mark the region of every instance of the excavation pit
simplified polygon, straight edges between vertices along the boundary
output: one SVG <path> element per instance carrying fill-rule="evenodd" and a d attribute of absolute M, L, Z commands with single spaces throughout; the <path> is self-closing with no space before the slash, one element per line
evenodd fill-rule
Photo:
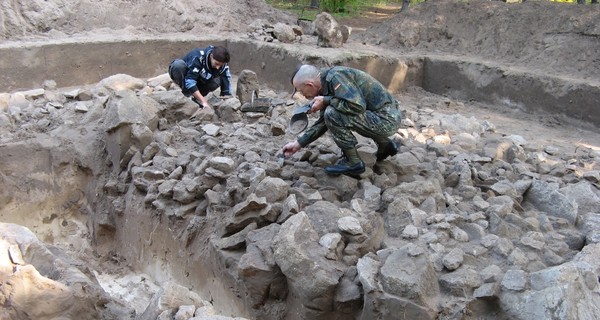
<path fill-rule="evenodd" d="M 165 91 L 144 88 L 106 91 L 92 89 L 87 112 L 75 112 L 77 102 L 69 99 L 49 115 L 49 123 L 39 121 L 44 118 L 26 110 L 16 129 L 0 140 L 0 220 L 29 228 L 56 260 L 80 267 L 86 257 L 96 264 L 89 266 L 105 290 L 132 304 L 115 307 L 108 311 L 90 307 L 98 315 L 122 315 L 132 310 L 151 319 L 159 309 L 148 308 L 152 297 L 139 294 L 135 303 L 110 280 L 111 272 L 147 275 L 164 290 L 174 283 L 211 303 L 219 314 L 257 319 L 351 319 L 379 313 L 368 306 L 375 304 L 425 319 L 446 311 L 434 300 L 458 301 L 461 294 L 472 297 L 475 290 L 485 286 L 483 280 L 457 284 L 451 276 L 459 264 L 482 267 L 493 265 L 511 277 L 494 279 L 508 290 L 504 302 L 523 294 L 520 280 L 526 272 L 531 279 L 572 268 L 575 262 L 598 266 L 593 228 L 595 202 L 586 202 L 576 194 L 599 196 L 594 186 L 598 166 L 597 133 L 584 130 L 600 125 L 599 86 L 593 83 L 525 72 L 476 61 L 425 55 L 396 55 L 373 48 L 350 52 L 239 40 L 184 38 L 141 38 L 86 42 L 76 39 L 61 42 L 0 47 L 0 91 L 13 93 L 39 88 L 46 79 L 56 81 L 58 95 L 67 87 L 90 86 L 118 74 L 146 80 L 164 75 L 169 62 L 194 46 L 224 45 L 232 52 L 231 72 L 255 71 L 264 91 L 277 101 L 273 110 L 257 119 L 239 113 L 230 123 L 209 112 L 196 121 L 188 119 L 194 107 L 172 87 Z M 394 160 L 375 166 L 364 181 L 328 178 L 322 171 L 323 164 L 333 160 L 336 150 L 330 141 L 280 165 L 275 155 L 291 137 L 275 124 L 286 124 L 293 108 L 288 104 L 291 72 L 303 61 L 322 66 L 345 65 L 367 71 L 384 84 L 408 110 L 411 121 L 398 136 L 405 146 Z M 476 115 L 550 114 L 580 127 L 580 138 L 576 149 L 567 149 L 574 136 L 555 138 L 556 150 L 546 150 L 537 131 L 527 133 L 532 144 L 522 144 L 519 138 L 485 129 L 485 121 L 460 112 L 471 110 Z M 134 105 L 148 116 L 110 126 L 109 112 Z M 19 248 L 28 264 L 32 264 L 47 278 L 62 279 L 34 257 L 36 252 L 21 243 Z M 554 195 L 555 208 L 578 202 L 588 211 L 553 210 L 538 200 L 548 194 Z M 422 291 L 396 284 L 416 270 L 425 287 Z M 512 313 L 493 303 L 488 309 L 467 305 L 485 316 Z M 596 270 L 583 270 L 567 286 L 590 285 L 589 278 Z M 359 222 L 363 233 L 337 230 L 350 216 Z M 396 298 L 385 299 L 363 290 L 369 285 Z M 373 155 L 373 144 L 361 139 L 361 155 Z M 458 280 L 478 278 L 473 268 L 466 267 Z M 145 160 L 151 142 L 156 142 L 157 154 Z M 537 255 L 545 243 L 553 246 L 550 255 Z M 526 166 L 525 176 L 535 176 L 534 182 L 514 176 Z M 521 267 L 523 274 L 502 265 L 508 260 Z M 217 123 L 221 132 L 211 133 L 205 126 Z M 566 190 L 559 194 L 550 184 L 559 182 Z M 224 101 L 215 107 L 220 113 L 230 107 Z M 499 110 L 474 110 L 481 103 Z M 509 209 L 513 200 L 526 209 Z M 512 179 L 512 187 L 493 183 Z M 456 160 L 463 152 L 471 156 L 463 161 Z M 534 296 L 545 288 L 529 288 Z M 472 170 L 483 172 L 469 181 Z M 319 243 L 338 243 L 332 249 Z M 520 242 L 503 241 L 514 235 Z M 417 269 L 407 265 L 410 256 Z"/>

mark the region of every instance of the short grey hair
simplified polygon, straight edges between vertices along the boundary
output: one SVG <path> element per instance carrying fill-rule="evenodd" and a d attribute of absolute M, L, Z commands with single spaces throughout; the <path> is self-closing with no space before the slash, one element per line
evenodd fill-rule
<path fill-rule="evenodd" d="M 303 83 L 308 80 L 316 80 L 320 74 L 320 70 L 316 67 L 314 65 L 310 65 L 304 64 L 306 65 L 302 65 L 297 69 L 292 78 L 292 83 L 295 79 L 295 81 Z"/>

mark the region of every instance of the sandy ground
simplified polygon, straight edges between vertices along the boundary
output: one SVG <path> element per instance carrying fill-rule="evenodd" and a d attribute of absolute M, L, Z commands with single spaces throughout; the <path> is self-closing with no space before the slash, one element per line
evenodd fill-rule
<path fill-rule="evenodd" d="M 600 86 L 600 22 L 600 6 L 530 1 L 523 3 L 506 3 L 499 1 L 462 1 L 440 0 L 423 2 L 400 14 L 400 4 L 379 5 L 367 8 L 358 16 L 339 17 L 337 22 L 353 27 L 351 38 L 344 46 L 344 50 L 368 46 L 398 53 L 418 53 L 457 56 L 501 64 L 536 74 L 557 76 L 585 81 Z M 100 4 L 89 0 L 80 1 L 58 0 L 8 0 L 1 5 L 0 18 L 0 37 L 8 41 L 20 41 L 70 38 L 83 35 L 89 39 L 127 34 L 154 35 L 179 33 L 186 34 L 208 33 L 226 36 L 232 33 L 243 34 L 249 24 L 259 18 L 271 22 L 296 23 L 297 16 L 270 7 L 262 0 L 245 1 L 221 0 L 199 3 L 189 0 L 178 0 L 167 4 L 145 0 L 128 1 L 122 0 L 104 1 Z M 543 114 L 525 114 L 495 106 L 477 105 L 467 102 L 463 105 L 440 109 L 440 111 L 467 113 L 487 119 L 503 130 L 545 143 L 558 143 L 566 140 L 570 143 L 597 144 L 593 132 L 598 129 L 583 123 L 571 122 L 557 115 Z M 121 15 L 125 8 L 133 14 Z M 410 94 L 427 94 L 414 91 Z"/>
<path fill-rule="evenodd" d="M 553 75 L 600 84 L 600 56 L 593 52 L 600 52 L 600 25 L 596 22 L 600 17 L 600 6 L 582 6 L 541 1 L 508 4 L 497 1 L 473 1 L 467 2 L 442 0 L 427 2 L 410 8 L 401 14 L 399 5 L 384 5 L 371 8 L 359 16 L 338 18 L 339 22 L 353 27 L 353 38 L 362 45 L 370 45 L 402 53 L 422 52 L 427 54 L 454 55 L 515 67 L 533 74 Z M 414 107 L 431 108 L 437 112 L 470 115 L 482 120 L 487 120 L 495 125 L 498 132 L 508 135 L 515 134 L 521 135 L 532 144 L 560 147 L 565 153 L 575 152 L 577 148 L 590 148 L 596 150 L 600 148 L 599 129 L 593 125 L 576 121 L 559 115 L 525 113 L 518 110 L 509 110 L 501 106 L 470 102 L 452 103 L 442 97 L 430 94 L 417 88 L 412 88 L 398 95 L 399 100 Z"/>
<path fill-rule="evenodd" d="M 339 22 L 353 27 L 352 41 L 345 46 L 345 50 L 351 50 L 353 46 L 370 45 L 399 52 L 422 52 L 472 57 L 527 69 L 534 73 L 557 75 L 596 83 L 600 82 L 600 6 L 582 6 L 535 1 L 524 4 L 507 4 L 497 1 L 472 1 L 468 2 L 440 0 L 413 7 L 407 13 L 399 14 L 399 6 L 377 7 L 358 17 L 339 18 Z M 0 5 L 0 38 L 9 41 L 38 40 L 64 38 L 79 34 L 102 37 L 118 31 L 134 34 L 154 34 L 179 32 L 227 34 L 231 32 L 243 32 L 246 25 L 260 17 L 273 22 L 295 22 L 295 17 L 267 6 L 263 1 L 255 0 L 240 2 L 233 0 L 202 1 L 180 0 L 167 3 L 144 0 L 77 1 L 59 0 L 7 0 Z M 489 121 L 495 125 L 497 132 L 508 135 L 516 134 L 537 145 L 558 147 L 565 153 L 575 153 L 579 147 L 600 150 L 600 135 L 597 128 L 549 114 L 528 114 L 492 105 L 468 102 L 457 102 L 425 92 L 418 88 L 409 88 L 396 96 L 407 109 L 428 108 L 443 113 L 457 113 Z M 153 286 L 132 288 L 130 283 L 139 283 L 138 274 L 120 278 L 97 274 L 106 290 L 128 302 L 134 292 L 140 297 L 155 289 Z M 135 14 L 122 15 L 124 9 Z"/>

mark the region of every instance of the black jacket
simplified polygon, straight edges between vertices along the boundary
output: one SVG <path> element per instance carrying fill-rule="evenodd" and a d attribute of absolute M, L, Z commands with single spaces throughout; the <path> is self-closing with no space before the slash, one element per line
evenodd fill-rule
<path fill-rule="evenodd" d="M 192 93 L 198 90 L 198 86 L 210 81 L 216 81 L 217 76 L 220 80 L 221 96 L 226 95 L 231 95 L 231 76 L 228 64 L 224 64 L 220 69 L 214 70 L 210 68 L 209 57 L 213 50 L 214 46 L 209 46 L 204 49 L 200 48 L 196 48 L 187 53 L 182 59 L 186 64 L 188 68 L 184 81 L 183 93 L 187 95 Z"/>

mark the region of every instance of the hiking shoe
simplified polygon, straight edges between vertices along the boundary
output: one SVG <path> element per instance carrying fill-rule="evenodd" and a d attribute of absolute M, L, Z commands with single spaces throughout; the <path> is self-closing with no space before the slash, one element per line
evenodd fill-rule
<path fill-rule="evenodd" d="M 341 165 L 346 166 L 348 162 L 348 160 L 345 156 L 341 156 L 336 162 L 335 165 Z"/>
<path fill-rule="evenodd" d="M 365 165 L 363 161 L 361 161 L 353 165 L 348 165 L 347 163 L 332 165 L 328 166 L 324 168 L 325 172 L 332 175 L 339 175 L 343 174 L 353 176 L 357 176 L 364 172 L 365 172 Z"/>
<path fill-rule="evenodd" d="M 398 148 L 395 142 L 391 140 L 382 148 L 377 150 L 376 162 L 377 161 L 381 161 L 387 158 L 387 157 L 396 155 L 398 152 Z"/>

